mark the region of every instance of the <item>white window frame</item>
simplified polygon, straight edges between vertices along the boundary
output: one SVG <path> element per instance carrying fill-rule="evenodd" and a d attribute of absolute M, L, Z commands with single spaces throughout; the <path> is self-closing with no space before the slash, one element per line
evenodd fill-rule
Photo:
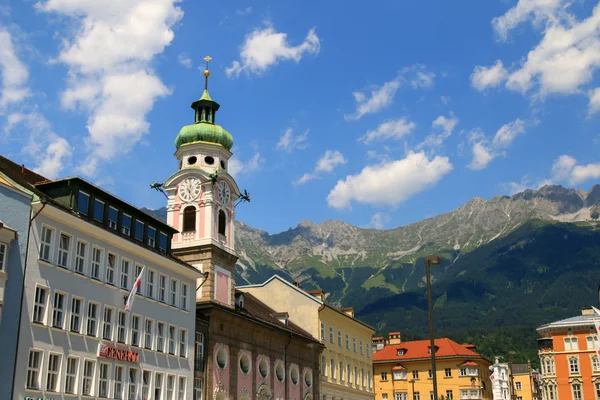
<path fill-rule="evenodd" d="M 83 317 L 82 312 L 85 303 L 84 299 L 74 296 L 71 297 L 70 308 L 69 331 L 77 333 L 81 333 L 81 329 Z M 75 304 L 78 304 L 78 310 L 76 309 Z"/>
<path fill-rule="evenodd" d="M 158 232 L 157 229 L 149 225 L 148 224 L 147 233 L 147 245 L 153 248 L 157 247 L 156 246 L 156 237 Z M 152 230 L 154 231 L 154 237 L 151 237 L 149 233 L 151 229 Z"/>
<path fill-rule="evenodd" d="M 572 375 L 579 375 L 580 373 L 579 359 L 575 356 L 571 356 L 573 357 L 568 357 L 569 367 L 569 374 Z"/>
<path fill-rule="evenodd" d="M 114 369 L 113 380 L 113 391 L 112 396 L 117 400 L 123 400 L 123 391 L 124 387 L 123 382 L 123 372 L 126 371 L 125 366 L 116 364 Z"/>
<path fill-rule="evenodd" d="M 150 298 L 156 298 L 156 292 L 154 291 L 155 283 L 155 278 L 157 274 L 155 270 L 149 269 L 147 270 L 146 279 L 146 296 Z"/>
<path fill-rule="evenodd" d="M 112 206 L 109 206 L 109 208 L 107 216 L 107 225 L 110 229 L 117 230 L 119 214 L 119 210 L 116 208 Z M 116 219 L 115 221 L 111 220 L 110 216 L 110 212 L 111 210 L 115 210 L 117 213 Z M 114 226 L 113 224 L 114 222 Z"/>
<path fill-rule="evenodd" d="M 140 343 L 141 339 L 140 334 L 140 321 L 142 320 L 140 315 L 136 315 L 134 313 L 131 317 L 131 323 L 130 327 L 131 335 L 131 345 L 133 346 L 140 347 Z M 137 320 L 137 325 L 133 322 Z M 133 339 L 137 338 L 137 340 Z"/>
<path fill-rule="evenodd" d="M 163 390 L 162 392 L 163 386 L 163 378 L 164 374 L 159 372 L 155 372 L 154 389 L 154 398 L 155 400 L 159 400 L 162 398 Z"/>
<path fill-rule="evenodd" d="M 167 377 L 166 400 L 174 400 L 175 382 L 175 375 L 167 375 Z"/>
<path fill-rule="evenodd" d="M 596 354 L 592 354 L 591 356 L 591 360 L 590 360 L 592 368 L 592 372 L 595 373 L 600 372 L 600 357 Z"/>
<path fill-rule="evenodd" d="M 47 311 L 49 288 L 40 285 L 36 285 L 34 293 L 34 306 L 32 316 L 32 322 L 40 324 L 45 324 L 47 313 Z M 38 297 L 38 291 L 40 291 L 43 290 L 43 299 L 39 300 Z"/>
<path fill-rule="evenodd" d="M 115 320 L 116 311 L 114 307 L 104 306 L 103 315 L 102 335 L 102 339 L 107 340 L 112 340 L 113 336 L 113 328 Z M 107 321 L 107 315 L 109 315 L 109 319 Z M 108 330 L 108 335 L 106 334 Z"/>
<path fill-rule="evenodd" d="M 43 224 L 41 228 L 40 235 L 39 259 L 47 262 L 51 262 L 53 255 L 53 243 L 54 235 L 56 231 L 55 229 L 44 224 Z M 50 238 L 50 242 L 46 241 L 47 237 L 49 232 Z M 47 257 L 43 254 L 47 252 Z"/>
<path fill-rule="evenodd" d="M 195 335 L 196 340 L 195 341 L 195 360 L 196 364 L 202 364 L 204 360 L 204 333 L 200 332 L 196 332 Z"/>
<path fill-rule="evenodd" d="M 54 295 L 52 301 L 52 322 L 51 327 L 58 329 L 64 329 L 66 312 L 66 308 L 65 306 L 68 300 L 68 295 L 63 292 L 55 290 Z M 58 298 L 60 295 L 60 303 L 62 304 L 57 304 Z"/>
<path fill-rule="evenodd" d="M 6 270 L 8 255 L 8 251 L 9 247 L 8 244 L 4 242 L 0 242 L 0 271 L 4 271 Z"/>
<path fill-rule="evenodd" d="M 111 365 L 107 363 L 99 363 L 98 374 L 98 397 L 105 398 L 109 398 L 110 387 L 109 383 L 110 379 L 109 380 L 111 369 Z"/>
<path fill-rule="evenodd" d="M 69 267 L 70 250 L 71 250 L 73 240 L 73 236 L 61 231 L 58 236 L 58 245 L 57 260 L 56 264 L 61 267 L 68 269 Z M 68 244 L 67 249 L 62 248 L 62 238 L 64 237 L 68 239 Z"/>
<path fill-rule="evenodd" d="M 132 263 L 130 259 L 125 258 L 121 258 L 120 280 L 120 288 L 121 288 L 125 290 L 129 290 L 130 288 L 130 272 L 131 274 L 130 268 Z M 127 266 L 127 268 L 124 267 Z"/>
<path fill-rule="evenodd" d="M 516 391 L 517 390 L 522 390 L 522 383 L 520 382 L 515 382 Z"/>
<path fill-rule="evenodd" d="M 452 377 L 452 369 L 450 368 L 446 368 L 444 369 L 445 377 Z"/>
<path fill-rule="evenodd" d="M 165 339 L 166 331 L 168 325 L 165 322 L 159 321 L 157 323 L 157 338 L 156 351 L 163 353 L 165 352 Z M 162 334 L 161 331 L 161 326 L 162 328 Z"/>
<path fill-rule="evenodd" d="M 86 313 L 86 330 L 85 332 L 87 336 L 91 336 L 96 337 L 98 336 L 98 325 L 99 318 L 98 314 L 100 309 L 101 309 L 100 304 L 95 302 L 89 301 L 87 306 Z M 91 307 L 93 304 L 95 307 L 95 316 L 92 317 L 90 314 Z M 91 323 L 93 323 L 94 329 L 90 330 Z"/>
<path fill-rule="evenodd" d="M 43 359 L 44 352 L 39 349 L 30 349 L 28 357 L 27 371 L 26 384 L 26 388 L 34 390 L 40 390 L 41 384 L 40 385 L 41 378 L 41 374 Z M 38 361 L 32 365 L 32 361 Z"/>
<path fill-rule="evenodd" d="M 172 278 L 170 279 L 169 290 L 169 304 L 174 307 L 177 307 L 177 299 L 179 290 L 179 282 L 176 278 Z"/>
<path fill-rule="evenodd" d="M 131 224 L 133 223 L 133 219 L 130 214 L 123 213 L 121 217 L 121 233 L 127 236 L 131 236 Z M 129 227 L 126 227 L 124 223 L 123 222 L 125 217 L 128 217 L 129 219 Z"/>
<path fill-rule="evenodd" d="M 66 394 L 77 394 L 77 376 L 79 364 L 79 358 L 70 356 L 66 358 L 65 369 L 65 383 L 64 390 Z M 74 362 L 73 371 L 69 368 L 72 366 L 70 362 Z"/>
<path fill-rule="evenodd" d="M 195 395 L 194 399 L 197 400 L 202 400 L 203 384 L 203 378 L 196 378 L 198 377 L 194 378 L 194 389 Z"/>
<path fill-rule="evenodd" d="M 84 359 L 82 371 L 81 388 L 81 395 L 86 396 L 94 396 L 94 378 L 96 370 L 96 361 L 89 359 Z M 91 371 L 87 369 L 91 364 Z"/>
<path fill-rule="evenodd" d="M 572 399 L 575 400 L 582 400 L 584 399 L 583 394 L 583 388 L 581 383 L 577 382 L 573 382 L 570 386 L 571 386 Z M 579 396 L 576 396 L 576 394 L 578 391 Z M 578 388 L 576 392 L 576 387 L 578 387 Z"/>
<path fill-rule="evenodd" d="M 321 341 L 325 341 L 326 340 L 325 331 L 326 333 L 326 328 L 324 323 L 322 321 L 321 324 Z"/>
<path fill-rule="evenodd" d="M 163 274 L 159 274 L 159 284 L 158 301 L 167 304 L 167 289 L 168 283 L 169 281 L 167 276 Z"/>
<path fill-rule="evenodd" d="M 128 316 L 127 312 L 126 312 L 122 310 L 118 310 L 117 315 L 117 342 L 120 343 L 125 344 L 127 341 L 127 320 L 128 320 L 127 316 Z"/>
<path fill-rule="evenodd" d="M 61 370 L 62 358 L 61 354 L 49 352 L 48 357 L 47 369 L 46 380 L 46 391 L 53 392 L 59 392 L 60 383 L 59 379 Z"/>
<path fill-rule="evenodd" d="M 380 374 L 381 381 L 385 381 L 389 380 L 387 378 L 387 372 L 381 372 L 381 376 Z"/>
<path fill-rule="evenodd" d="M 118 257 L 115 253 L 109 252 L 107 252 L 106 267 L 106 273 L 104 278 L 105 282 L 111 285 L 115 285 L 115 278 L 117 269 L 119 264 L 118 261 L 119 261 Z M 110 262 L 111 257 L 111 255 L 115 263 L 111 266 Z"/>
<path fill-rule="evenodd" d="M 141 273 L 144 267 L 144 265 L 136 263 L 135 268 L 135 274 L 133 278 L 132 287 L 133 285 L 137 279 L 137 278 Z M 136 293 L 140 295 L 144 295 L 144 286 L 141 281 L 140 284 L 137 289 Z"/>
<path fill-rule="evenodd" d="M 168 354 L 173 355 L 177 354 L 176 353 L 176 344 L 177 330 L 175 326 L 173 325 L 169 325 L 167 331 L 167 349 Z"/>
<path fill-rule="evenodd" d="M 144 322 L 144 348 L 147 349 L 152 350 L 153 342 L 153 336 L 154 338 L 153 332 L 154 322 L 151 318 L 146 318 Z M 150 327 L 149 331 L 148 327 Z"/>
<path fill-rule="evenodd" d="M 102 275 L 102 262 L 104 258 L 104 249 L 100 247 L 96 246 L 92 246 L 91 264 L 90 273 L 91 278 L 96 280 L 100 280 Z"/>
<path fill-rule="evenodd" d="M 134 399 L 137 392 L 137 382 L 139 370 L 138 368 L 130 367 L 128 369 L 129 374 L 127 376 L 127 389 L 128 399 Z M 134 372 L 133 376 L 132 377 L 132 372 Z M 132 395 L 133 392 L 133 397 Z"/>
<path fill-rule="evenodd" d="M 143 370 L 142 373 L 142 399 L 150 399 L 150 391 L 151 375 L 152 375 L 151 371 L 147 370 Z"/>
<path fill-rule="evenodd" d="M 75 261 L 73 271 L 79 274 L 85 275 L 86 273 L 87 250 L 89 245 L 87 242 L 80 239 L 76 241 Z M 83 250 L 83 254 L 80 254 L 82 248 Z"/>
<path fill-rule="evenodd" d="M 187 358 L 187 344 L 188 340 L 187 339 L 188 333 L 186 329 L 180 328 L 179 331 L 179 356 L 185 358 Z"/>
<path fill-rule="evenodd" d="M 185 395 L 186 391 L 187 381 L 186 377 L 180 376 L 178 379 L 178 400 L 185 400 Z"/>
<path fill-rule="evenodd" d="M 188 302 L 189 294 L 189 285 L 182 282 L 181 285 L 181 299 L 180 304 L 182 309 L 185 310 L 189 310 L 189 300 Z"/>

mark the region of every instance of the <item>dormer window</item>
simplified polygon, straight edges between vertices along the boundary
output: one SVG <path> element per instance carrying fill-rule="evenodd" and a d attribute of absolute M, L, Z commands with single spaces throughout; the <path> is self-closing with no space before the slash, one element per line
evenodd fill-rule
<path fill-rule="evenodd" d="M 428 354 L 431 354 L 431 346 L 429 346 L 428 349 Z M 435 346 L 435 351 L 436 353 L 439 348 L 438 346 Z"/>
<path fill-rule="evenodd" d="M 406 349 L 398 349 L 397 352 L 397 356 L 404 356 L 406 351 Z"/>
<path fill-rule="evenodd" d="M 244 299 L 244 295 L 242 294 L 238 294 L 240 295 L 237 295 L 235 300 L 236 302 L 235 307 L 236 305 L 236 308 L 244 309 L 245 302 Z"/>

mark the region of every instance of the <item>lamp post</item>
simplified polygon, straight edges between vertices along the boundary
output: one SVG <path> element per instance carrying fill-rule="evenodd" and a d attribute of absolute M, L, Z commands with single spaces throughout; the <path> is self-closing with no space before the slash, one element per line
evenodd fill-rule
<path fill-rule="evenodd" d="M 441 260 L 439 256 L 425 256 L 426 264 L 426 277 L 428 301 L 429 326 L 430 340 L 430 348 L 432 367 L 433 388 L 434 396 L 434 400 L 438 400 L 438 394 L 436 370 L 435 347 L 435 342 L 433 318 L 433 306 L 432 299 L 431 280 L 430 267 L 433 265 L 440 265 L 442 264 Z"/>

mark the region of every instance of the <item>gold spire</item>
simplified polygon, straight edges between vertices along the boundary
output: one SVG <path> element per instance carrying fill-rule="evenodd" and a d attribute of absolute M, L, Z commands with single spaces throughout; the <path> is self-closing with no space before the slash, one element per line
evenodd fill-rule
<path fill-rule="evenodd" d="M 213 59 L 209 56 L 207 56 L 203 59 L 206 61 L 206 67 L 204 71 L 205 81 L 205 88 L 203 89 L 207 90 L 208 84 L 208 78 L 210 75 L 210 71 L 208 70 L 208 66 L 209 62 Z"/>

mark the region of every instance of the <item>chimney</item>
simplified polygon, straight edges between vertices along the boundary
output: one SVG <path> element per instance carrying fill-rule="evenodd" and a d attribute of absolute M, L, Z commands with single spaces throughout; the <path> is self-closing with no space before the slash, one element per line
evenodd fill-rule
<path fill-rule="evenodd" d="M 383 349 L 385 346 L 385 338 L 383 337 L 373 337 L 372 340 L 372 353 L 374 353 L 378 351 Z"/>
<path fill-rule="evenodd" d="M 299 283 L 300 282 L 296 281 L 294 282 L 294 286 L 299 287 Z"/>
<path fill-rule="evenodd" d="M 463 346 L 469 350 L 470 350 L 475 352 L 476 350 L 476 345 L 472 344 L 464 344 Z"/>
<path fill-rule="evenodd" d="M 339 311 L 341 311 L 347 315 L 352 318 L 354 318 L 354 311 L 353 307 L 346 307 L 348 308 L 343 308 Z"/>
<path fill-rule="evenodd" d="M 401 343 L 401 332 L 390 332 L 388 336 L 389 338 L 389 344 L 392 345 L 397 345 Z"/>
<path fill-rule="evenodd" d="M 318 289 L 314 290 L 308 290 L 307 293 L 311 295 L 321 301 L 324 301 L 325 299 L 325 294 L 323 290 L 321 289 Z"/>

